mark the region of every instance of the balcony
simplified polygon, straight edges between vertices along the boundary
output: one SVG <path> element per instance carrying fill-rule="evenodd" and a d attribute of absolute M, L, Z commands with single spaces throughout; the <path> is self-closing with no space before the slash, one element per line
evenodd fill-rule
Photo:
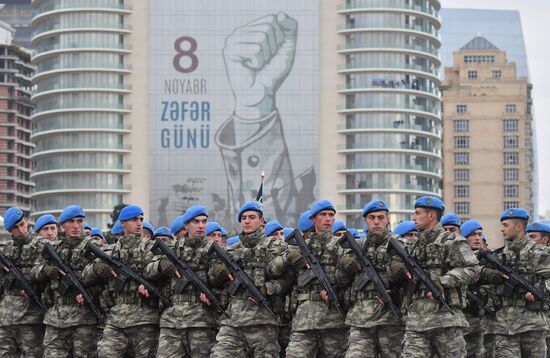
<path fill-rule="evenodd" d="M 58 112 L 81 111 L 117 111 L 130 112 L 132 108 L 131 105 L 125 104 L 118 104 L 100 103 L 96 104 L 88 103 L 73 103 L 65 104 L 55 103 L 45 104 L 39 103 L 37 106 L 33 115 L 33 118 L 51 112 Z"/>
<path fill-rule="evenodd" d="M 410 184 L 399 185 L 394 183 L 388 183 L 387 185 L 379 184 L 374 185 L 370 184 L 358 185 L 357 187 L 342 185 L 338 185 L 337 188 L 338 192 L 343 193 L 363 192 L 368 191 L 407 191 L 424 192 L 428 192 L 433 193 L 439 196 L 442 196 L 442 189 Z"/>
<path fill-rule="evenodd" d="M 412 64 L 402 64 L 398 65 L 392 64 L 377 65 L 371 64 L 351 63 L 347 64 L 340 65 L 339 64 L 337 68 L 339 72 L 355 72 L 352 70 L 367 70 L 371 71 L 375 70 L 392 69 L 398 69 L 411 70 L 428 73 L 433 76 L 439 78 L 439 71 L 432 67 L 418 65 Z"/>
<path fill-rule="evenodd" d="M 338 112 L 342 113 L 355 112 L 370 111 L 397 110 L 414 111 L 427 113 L 436 116 L 437 119 L 440 119 L 440 110 L 418 105 L 400 104 L 386 105 L 382 104 L 380 105 L 373 105 L 369 107 L 360 107 L 352 105 L 348 106 L 344 105 L 338 105 L 337 108 Z"/>
<path fill-rule="evenodd" d="M 382 44 L 378 45 L 357 43 L 348 43 L 350 44 L 338 45 L 337 47 L 338 51 L 342 52 L 343 51 L 357 50 L 366 49 L 374 49 L 378 51 L 382 51 L 386 49 L 395 49 L 396 51 L 403 50 L 411 50 L 423 53 L 427 53 L 432 55 L 440 61 L 438 50 L 435 48 L 424 46 L 409 44 L 394 45 L 388 44 Z"/>
<path fill-rule="evenodd" d="M 361 0 L 355 0 L 347 4 L 339 5 L 337 8 L 338 12 L 343 13 L 353 12 L 353 10 L 370 9 L 399 9 L 419 12 L 425 14 L 429 15 L 434 18 L 440 23 L 441 19 L 439 12 L 431 6 L 425 6 L 402 3 L 400 4 L 390 3 L 386 0 L 378 1 L 377 2 Z"/>
<path fill-rule="evenodd" d="M 441 156 L 441 148 L 431 148 L 424 146 L 405 143 L 403 144 L 392 144 L 388 143 L 378 144 L 368 143 L 370 144 L 358 144 L 354 145 L 350 144 L 343 144 L 337 145 L 337 150 L 342 153 L 351 152 L 358 152 L 376 150 L 382 151 L 387 150 L 394 150 L 415 151 L 427 153 L 430 153 L 436 156 Z"/>
<path fill-rule="evenodd" d="M 117 24 L 109 23 L 89 25 L 85 24 L 73 25 L 75 24 L 70 25 L 58 24 L 44 23 L 35 30 L 31 41 L 35 41 L 46 34 L 52 32 L 59 32 L 80 30 L 87 31 L 99 31 L 103 32 L 112 30 L 129 33 L 133 30 L 132 25 L 126 24 Z"/>
<path fill-rule="evenodd" d="M 116 0 L 106 0 L 100 1 L 96 0 L 92 2 L 85 0 L 75 0 L 67 3 L 51 2 L 46 2 L 41 5 L 35 10 L 32 21 L 33 22 L 44 16 L 49 16 L 48 12 L 63 10 L 76 11 L 84 9 L 103 9 L 120 11 L 126 13 L 130 13 L 132 9 L 132 6 L 127 4 L 122 4 Z"/>
<path fill-rule="evenodd" d="M 338 32 L 343 33 L 349 32 L 366 31 L 383 31 L 387 30 L 391 31 L 408 32 L 415 32 L 420 34 L 430 36 L 428 37 L 435 39 L 441 46 L 441 38 L 438 31 L 422 26 L 407 24 L 397 24 L 393 25 L 383 24 L 378 25 L 368 24 L 346 24 L 338 25 L 337 28 Z"/>

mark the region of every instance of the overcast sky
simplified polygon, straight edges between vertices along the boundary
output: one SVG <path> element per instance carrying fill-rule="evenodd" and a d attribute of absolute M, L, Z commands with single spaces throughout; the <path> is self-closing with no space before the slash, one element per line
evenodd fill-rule
<path fill-rule="evenodd" d="M 527 51 L 530 75 L 533 86 L 534 116 L 535 116 L 538 159 L 539 205 L 539 214 L 544 215 L 546 211 L 550 211 L 550 162 L 545 154 L 550 152 L 550 139 L 550 52 L 548 34 L 550 7 L 550 0 L 441 0 L 442 7 L 449 8 L 494 9 L 519 10 L 522 22 Z"/>

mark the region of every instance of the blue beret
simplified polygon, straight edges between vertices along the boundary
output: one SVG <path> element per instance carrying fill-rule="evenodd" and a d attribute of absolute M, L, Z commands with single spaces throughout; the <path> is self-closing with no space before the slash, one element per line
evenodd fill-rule
<path fill-rule="evenodd" d="M 538 222 L 534 222 L 527 226 L 526 232 L 541 232 L 550 233 L 550 225 Z"/>
<path fill-rule="evenodd" d="M 454 213 L 448 213 L 443 216 L 440 221 L 443 226 L 450 225 L 458 227 L 460 227 L 461 223 L 459 217 Z"/>
<path fill-rule="evenodd" d="M 486 243 L 487 241 L 485 236 L 483 233 L 482 237 L 482 241 Z"/>
<path fill-rule="evenodd" d="M 197 206 L 193 206 L 187 209 L 183 215 L 182 216 L 183 223 L 185 224 L 199 216 L 204 216 L 208 217 L 207 211 L 206 207 L 198 205 Z"/>
<path fill-rule="evenodd" d="M 382 200 L 373 200 L 371 201 L 365 205 L 362 211 L 362 216 L 364 217 L 368 215 L 369 213 L 379 211 L 384 211 L 389 212 L 389 208 L 386 202 Z"/>
<path fill-rule="evenodd" d="M 289 235 L 293 232 L 294 232 L 294 229 L 293 228 L 285 227 L 283 230 L 283 235 L 285 239 L 288 238 Z"/>
<path fill-rule="evenodd" d="M 228 233 L 224 227 L 221 227 L 221 235 L 223 236 L 227 236 L 228 234 Z"/>
<path fill-rule="evenodd" d="M 312 229 L 313 229 L 314 225 L 312 221 L 310 219 L 310 211 L 308 210 L 301 214 L 298 223 L 298 229 L 303 232 L 306 232 Z"/>
<path fill-rule="evenodd" d="M 53 215 L 49 214 L 45 214 L 45 215 L 40 216 L 37 220 L 35 224 L 35 231 L 37 232 L 41 230 L 45 225 L 54 224 L 58 223 L 56 219 Z"/>
<path fill-rule="evenodd" d="M 359 233 L 358 236 L 359 239 L 365 240 L 366 238 L 366 234 L 364 233 Z"/>
<path fill-rule="evenodd" d="M 358 238 L 358 234 L 359 235 L 357 230 L 354 228 L 348 228 L 347 231 L 348 231 L 355 237 L 353 238 Z"/>
<path fill-rule="evenodd" d="M 102 238 L 103 240 L 104 238 L 104 237 L 103 233 L 100 228 L 96 227 L 92 227 L 94 228 L 91 228 L 91 232 L 90 236 L 93 237 L 97 236 Z"/>
<path fill-rule="evenodd" d="M 468 220 L 461 225 L 460 227 L 461 235 L 466 238 L 472 234 L 477 230 L 481 230 L 482 226 L 480 222 L 474 219 L 470 219 L 472 220 Z"/>
<path fill-rule="evenodd" d="M 208 235 L 209 235 L 216 231 L 220 231 L 221 234 L 222 230 L 222 229 L 219 223 L 215 222 L 211 221 L 213 222 L 208 222 L 205 229 L 205 234 Z"/>
<path fill-rule="evenodd" d="M 20 209 L 16 207 L 11 207 L 5 212 L 4 219 L 4 226 L 7 231 L 11 231 L 16 224 L 21 220 L 23 219 L 24 215 L 23 211 Z"/>
<path fill-rule="evenodd" d="M 85 222 L 83 224 L 83 229 L 87 229 L 91 230 L 91 225 L 90 227 L 89 223 Z"/>
<path fill-rule="evenodd" d="M 227 239 L 226 244 L 227 247 L 237 243 L 240 242 L 240 237 L 238 236 L 234 236 L 232 237 Z"/>
<path fill-rule="evenodd" d="M 394 234 L 401 236 L 403 236 L 413 231 L 417 231 L 417 229 L 416 224 L 412 221 L 403 221 L 397 225 L 393 231 Z"/>
<path fill-rule="evenodd" d="M 143 228 L 146 229 L 151 232 L 152 235 L 155 231 L 155 230 L 152 224 L 148 221 L 143 221 Z"/>
<path fill-rule="evenodd" d="M 183 216 L 177 216 L 172 222 L 170 226 L 171 233 L 175 235 L 184 228 Z"/>
<path fill-rule="evenodd" d="M 332 226 L 332 232 L 333 234 L 337 232 L 343 230 L 347 230 L 346 225 L 343 221 L 339 220 L 336 220 Z"/>
<path fill-rule="evenodd" d="M 283 227 L 278 221 L 274 220 L 269 222 L 265 225 L 265 236 L 268 237 L 270 236 L 277 231 L 283 229 Z"/>
<path fill-rule="evenodd" d="M 117 220 L 113 226 L 111 230 L 111 234 L 114 235 L 120 235 L 124 233 L 124 230 L 120 222 L 120 220 Z"/>
<path fill-rule="evenodd" d="M 84 218 L 86 216 L 85 215 L 81 207 L 77 205 L 68 205 L 62 212 L 59 218 L 59 223 L 63 223 L 69 220 L 80 217 Z"/>
<path fill-rule="evenodd" d="M 415 208 L 425 208 L 434 209 L 438 210 L 443 211 L 446 209 L 442 200 L 436 197 L 430 196 L 425 196 L 416 200 L 415 204 Z"/>
<path fill-rule="evenodd" d="M 368 226 L 369 225 L 365 224 L 363 226 L 363 231 L 366 232 L 368 231 Z"/>
<path fill-rule="evenodd" d="M 501 222 L 505 220 L 512 219 L 520 219 L 529 220 L 529 215 L 528 211 L 522 208 L 511 208 L 504 211 L 501 216 L 500 219 Z"/>
<path fill-rule="evenodd" d="M 172 234 L 171 229 L 167 227 L 158 227 L 154 232 L 153 238 L 155 238 L 159 236 L 173 237 Z"/>
<path fill-rule="evenodd" d="M 251 201 L 246 203 L 239 209 L 239 211 L 237 217 L 237 221 L 240 222 L 242 214 L 247 211 L 255 211 L 263 214 L 263 210 L 260 204 L 256 201 Z"/>
<path fill-rule="evenodd" d="M 134 205 L 129 205 L 125 207 L 121 210 L 118 220 L 122 221 L 126 221 L 137 217 L 144 214 L 143 210 L 141 207 Z"/>
<path fill-rule="evenodd" d="M 330 210 L 336 212 L 336 210 L 332 203 L 329 200 L 323 199 L 315 203 L 310 210 L 310 219 L 317 215 L 320 212 L 324 210 Z"/>

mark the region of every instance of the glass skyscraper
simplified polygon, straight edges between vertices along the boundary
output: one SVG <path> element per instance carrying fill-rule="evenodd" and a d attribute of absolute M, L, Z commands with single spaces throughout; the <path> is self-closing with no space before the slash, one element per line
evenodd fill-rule
<path fill-rule="evenodd" d="M 33 118 L 33 141 L 36 146 L 33 156 L 34 168 L 33 178 L 36 184 L 33 196 L 35 217 L 48 212 L 56 214 L 69 204 L 79 204 L 85 209 L 89 223 L 103 225 L 110 221 L 109 214 L 114 206 L 122 202 L 123 195 L 130 192 L 130 188 L 124 184 L 124 176 L 130 169 L 125 163 L 125 157 L 131 150 L 125 139 L 131 131 L 125 119 L 132 109 L 125 102 L 125 96 L 132 90 L 125 82 L 125 78 L 132 70 L 125 62 L 125 56 L 131 52 L 124 38 L 133 31 L 125 21 L 132 8 L 121 0 L 34 0 L 33 4 L 34 14 L 32 21 L 33 32 L 32 45 L 34 53 L 33 62 L 36 67 L 36 74 L 32 81 L 35 87 L 32 99 L 36 106 Z"/>
<path fill-rule="evenodd" d="M 442 166 L 441 152 L 440 81 L 439 69 L 441 64 L 439 53 L 441 42 L 439 31 L 441 24 L 439 13 L 440 3 L 434 0 L 347 0 L 339 9 L 339 13 L 345 20 L 338 30 L 343 43 L 338 49 L 345 60 L 339 71 L 344 84 L 339 91 L 345 98 L 345 104 L 337 111 L 346 118 L 339 131 L 345 138 L 345 144 L 339 148 L 339 154 L 346 156 L 345 165 L 338 171 L 346 176 L 345 185 L 338 190 L 340 194 L 345 195 L 345 210 L 339 210 L 345 215 L 348 226 L 361 228 L 364 222 L 359 214 L 364 204 L 375 198 L 387 201 L 391 209 L 391 219 L 393 223 L 410 219 L 416 198 L 425 195 L 441 196 Z"/>

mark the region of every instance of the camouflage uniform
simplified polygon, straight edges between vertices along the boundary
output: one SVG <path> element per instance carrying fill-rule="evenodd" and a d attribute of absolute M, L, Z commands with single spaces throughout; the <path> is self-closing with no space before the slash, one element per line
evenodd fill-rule
<path fill-rule="evenodd" d="M 77 304 L 76 297 L 80 293 L 72 287 L 68 289 L 65 295 L 61 295 L 58 290 L 61 281 L 59 278 L 53 279 L 48 278 L 44 269 L 49 264 L 41 257 L 32 271 L 35 280 L 46 282 L 47 286 L 44 293 L 44 300 L 49 307 L 44 317 L 46 328 L 44 339 L 44 357 L 93 357 L 97 355 L 96 349 L 97 341 L 97 320 L 92 310 L 86 305 Z M 68 237 L 63 235 L 59 241 L 50 242 L 55 248 L 63 262 L 69 266 L 78 277 L 82 277 L 90 260 L 86 257 L 85 250 L 86 245 L 94 240 L 83 236 L 77 237 Z M 83 286 L 89 289 L 93 288 L 93 283 L 82 279 Z"/>
<path fill-rule="evenodd" d="M 222 318 L 221 327 L 216 338 L 216 343 L 212 351 L 211 358 L 242 357 L 250 357 L 275 358 L 279 357 L 280 348 L 277 339 L 279 321 L 275 319 L 264 307 L 251 301 L 248 294 L 242 286 L 229 300 L 228 313 L 231 318 Z M 253 233 L 247 234 L 241 233 L 240 242 L 228 248 L 228 253 L 232 258 L 253 281 L 257 287 L 269 297 L 266 282 L 282 277 L 286 273 L 287 265 L 287 246 L 284 241 L 265 237 L 262 229 Z M 218 264 L 213 267 L 210 272 L 211 278 L 218 280 L 227 278 L 227 271 Z"/>
<path fill-rule="evenodd" d="M 174 273 L 168 279 L 163 290 L 172 299 L 173 305 L 164 310 L 160 319 L 160 326 L 159 347 L 157 353 L 157 357 L 208 357 L 215 342 L 218 313 L 214 307 L 209 307 L 199 300 L 200 292 L 190 282 L 183 293 L 174 293 L 173 288 L 178 279 Z M 207 274 L 211 264 L 211 260 L 208 255 L 208 251 L 212 243 L 203 238 L 192 239 L 187 236 L 182 240 L 178 240 L 174 245 L 175 255 L 187 262 L 192 270 L 198 275 L 205 284 L 209 284 Z M 160 263 L 164 256 L 158 256 L 146 267 L 146 278 L 157 279 L 164 277 L 160 267 Z"/>
<path fill-rule="evenodd" d="M 318 280 L 314 280 L 303 287 L 295 286 L 292 296 L 293 306 L 297 307 L 293 319 L 292 332 L 289 344 L 287 348 L 287 356 L 305 358 L 319 356 L 336 357 L 343 357 L 345 353 L 348 339 L 348 328 L 343 319 L 333 305 L 328 305 L 320 298 L 321 287 Z M 333 237 L 331 232 L 313 233 L 306 241 L 323 268 L 331 284 L 339 296 L 342 303 L 345 293 L 344 289 L 337 290 L 336 282 L 336 270 L 337 262 L 343 251 L 340 246 L 338 239 Z M 300 265 L 298 274 L 304 273 L 307 267 Z"/>
<path fill-rule="evenodd" d="M 407 315 L 402 357 L 428 357 L 436 353 L 442 358 L 447 357 L 466 357 L 466 347 L 463 335 L 463 329 L 469 327 L 462 311 L 466 305 L 466 294 L 468 286 L 478 279 L 479 271 L 478 261 L 464 238 L 445 231 L 440 223 L 431 230 L 420 231 L 417 242 L 411 246 L 407 245 L 411 256 L 423 270 L 429 274 L 434 283 L 440 283 L 444 289 L 445 297 L 453 312 L 449 312 L 427 297 L 428 291 L 421 282 L 411 296 L 411 303 L 407 309 Z M 392 260 L 401 261 L 397 256 Z"/>
<path fill-rule="evenodd" d="M 280 357 L 286 357 L 286 349 L 289 343 L 290 339 L 292 324 L 292 314 L 290 311 L 290 294 L 296 280 L 296 269 L 289 267 L 285 275 L 279 279 L 266 282 L 267 295 L 270 295 L 271 301 L 273 305 L 273 311 L 279 316 L 280 322 L 278 330 L 278 341 L 280 348 Z"/>
<path fill-rule="evenodd" d="M 354 284 L 351 289 L 351 302 L 352 306 L 347 315 L 346 324 L 351 327 L 346 358 L 377 357 L 399 357 L 401 353 L 401 348 L 403 337 L 403 327 L 390 310 L 386 307 L 382 306 L 375 297 L 378 294 L 372 282 L 367 283 L 360 291 L 355 288 L 355 284 L 360 276 L 355 276 Z M 388 239 L 392 236 L 391 230 L 387 229 L 383 232 L 379 233 L 368 232 L 366 240 L 357 240 L 364 253 L 378 273 L 386 288 L 390 289 L 390 277 L 387 270 L 390 258 L 387 252 Z M 336 277 L 342 286 L 351 282 L 350 271 L 340 266 L 344 259 L 352 260 L 359 264 L 352 253 L 347 253 L 340 259 Z"/>
<path fill-rule="evenodd" d="M 541 302 L 529 302 L 524 298 L 526 291 L 519 289 L 515 289 L 511 297 L 504 296 L 504 284 L 499 284 L 495 286 L 497 312 L 494 322 L 495 344 L 496 349 L 495 353 L 497 357 L 517 357 L 521 356 L 536 357 L 546 357 L 546 340 L 541 338 L 549 328 L 548 322 Z M 514 241 L 507 241 L 503 249 L 495 253 L 496 257 L 503 263 L 511 267 L 533 284 L 544 289 L 548 292 L 550 288 L 550 280 L 550 251 L 545 247 L 530 241 L 527 237 Z M 488 271 L 482 270 L 482 278 Z"/>
<path fill-rule="evenodd" d="M 98 344 L 98 357 L 121 357 L 127 352 L 135 357 L 153 357 L 156 352 L 158 340 L 158 331 L 159 315 L 158 300 L 152 295 L 147 298 L 138 293 L 139 285 L 128 279 L 122 290 L 118 291 L 114 288 L 115 279 L 110 279 L 102 297 L 105 301 L 104 305 L 109 307 L 103 334 Z M 154 241 L 147 239 L 142 239 L 138 236 L 132 235 L 122 235 L 115 245 L 110 246 L 110 254 L 114 259 L 118 260 L 138 274 L 142 275 L 147 263 L 154 259 L 150 249 Z M 91 269 L 87 272 L 91 281 L 99 279 Z"/>
<path fill-rule="evenodd" d="M 25 357 L 42 357 L 42 348 L 41 344 L 44 334 L 44 327 L 43 322 L 44 314 L 34 300 L 23 296 L 17 282 L 13 281 L 11 288 L 5 289 L 1 286 L 2 290 L 0 302 L 0 357 L 14 357 L 20 354 Z M 31 270 L 39 256 L 42 247 L 40 238 L 29 233 L 24 237 L 12 237 L 3 250 L 4 254 L 14 262 L 33 286 L 34 290 L 39 293 L 40 289 L 31 276 Z M 5 270 L 0 270 L 0 281 L 4 280 Z"/>

